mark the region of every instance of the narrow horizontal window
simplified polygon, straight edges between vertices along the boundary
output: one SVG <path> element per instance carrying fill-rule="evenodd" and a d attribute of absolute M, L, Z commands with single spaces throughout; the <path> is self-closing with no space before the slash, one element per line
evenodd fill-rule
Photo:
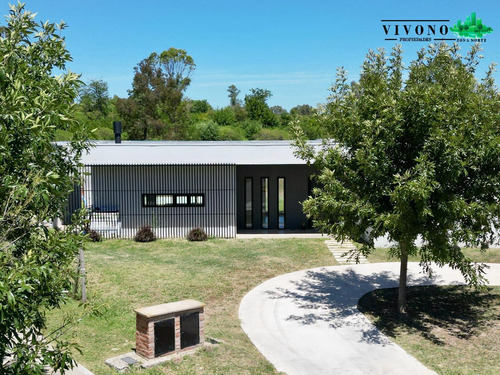
<path fill-rule="evenodd" d="M 179 205 L 187 205 L 188 203 L 188 199 L 187 195 L 180 195 L 176 196 L 176 204 Z"/>
<path fill-rule="evenodd" d="M 204 194 L 142 194 L 142 206 L 145 207 L 204 207 Z"/>
<path fill-rule="evenodd" d="M 191 195 L 190 198 L 190 205 L 197 206 L 202 206 L 203 204 L 203 195 Z"/>
<path fill-rule="evenodd" d="M 156 195 L 156 206 L 168 206 L 173 204 L 173 195 Z"/>

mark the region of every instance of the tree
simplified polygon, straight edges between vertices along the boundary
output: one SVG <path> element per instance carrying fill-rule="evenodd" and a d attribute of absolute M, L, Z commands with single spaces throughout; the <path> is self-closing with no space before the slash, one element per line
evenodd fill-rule
<path fill-rule="evenodd" d="M 201 113 L 206 113 L 211 110 L 212 110 L 212 107 L 205 98 L 202 100 L 194 100 L 190 102 L 190 113 L 196 113 L 194 114 Z"/>
<path fill-rule="evenodd" d="M 237 99 L 238 96 L 241 91 L 234 85 L 230 85 L 227 90 L 229 94 L 228 96 L 230 99 L 230 106 L 236 106 L 240 104 L 240 100 Z"/>
<path fill-rule="evenodd" d="M 135 72 L 131 90 L 129 92 L 129 98 L 117 101 L 117 109 L 124 119 L 124 126 L 129 133 L 130 139 L 149 139 L 153 137 L 160 137 L 164 135 L 168 138 L 175 139 L 182 139 L 185 135 L 184 125 L 187 119 L 187 105 L 182 101 L 184 92 L 191 82 L 190 77 L 196 66 L 191 56 L 184 50 L 171 47 L 159 54 L 154 52 L 147 58 L 143 60 L 134 68 Z"/>
<path fill-rule="evenodd" d="M 460 270 L 468 283 L 480 286 L 483 282 L 483 265 L 474 263 L 461 252 L 460 245 L 477 246 L 495 240 L 494 228 L 499 229 L 500 210 L 498 200 L 500 196 L 500 98 L 492 77 L 493 65 L 488 71 L 484 79 L 478 83 L 474 76 L 478 60 L 479 45 L 473 46 L 465 58 L 460 57 L 458 45 L 437 44 L 421 50 L 408 68 L 408 78 L 403 81 L 402 47 L 396 46 L 388 57 L 384 50 L 369 52 L 364 63 L 358 84 L 349 85 L 344 69 L 339 69 L 325 112 L 324 130 L 327 138 L 323 149 L 315 151 L 299 136 L 298 141 L 300 155 L 315 164 L 318 169 L 319 188 L 314 189 L 314 195 L 304 203 L 304 210 L 314 221 L 315 226 L 340 240 L 349 239 L 362 242 L 361 253 L 366 254 L 373 250 L 373 239 L 386 235 L 398 244 L 392 252 L 401 259 L 398 306 L 401 313 L 406 311 L 406 280 L 408 256 L 418 254 L 425 270 L 430 271 L 431 262 Z M 423 240 L 423 246 L 416 248 L 417 236 Z"/>
<path fill-rule="evenodd" d="M 278 105 L 276 105 L 271 107 L 270 106 L 271 113 L 272 111 L 275 115 L 280 116 L 284 114 L 287 114 L 287 111 L 282 107 Z"/>
<path fill-rule="evenodd" d="M 80 103 L 83 108 L 83 112 L 94 112 L 98 116 L 106 116 L 108 113 L 108 105 L 110 100 L 108 90 L 108 85 L 105 81 L 101 80 L 91 80 L 88 84 L 82 87 L 79 94 L 80 98 Z"/>
<path fill-rule="evenodd" d="M 251 89 L 251 94 L 245 96 L 245 106 L 249 119 L 254 120 L 260 121 L 264 126 L 270 127 L 274 127 L 279 125 L 279 121 L 275 114 L 271 111 L 267 103 L 267 101 L 272 95 L 269 90 L 262 89 L 256 88 L 258 89 Z"/>
<path fill-rule="evenodd" d="M 214 111 L 211 115 L 212 119 L 218 124 L 221 126 L 232 126 L 235 124 L 236 120 L 236 116 L 234 111 L 232 107 L 225 107 L 227 108 L 218 109 Z"/>
<path fill-rule="evenodd" d="M 292 115 L 296 115 L 307 116 L 311 115 L 315 113 L 315 109 L 311 106 L 307 104 L 303 104 L 305 105 L 299 105 L 291 109 L 290 112 Z"/>
<path fill-rule="evenodd" d="M 65 291 L 70 290 L 73 262 L 82 243 L 82 235 L 77 231 L 78 221 L 63 231 L 48 230 L 43 223 L 53 218 L 61 217 L 67 202 L 67 196 L 79 179 L 79 158 L 86 148 L 86 130 L 75 122 L 73 114 L 80 81 L 76 74 L 66 71 L 66 64 L 71 58 L 60 35 L 66 24 L 36 23 L 34 14 L 24 9 L 24 4 L 12 6 L 0 39 L 0 274 L 0 361 L 3 374 L 45 374 L 44 365 L 63 371 L 73 365 L 70 351 L 71 345 L 60 340 L 58 331 L 41 336 L 46 322 L 45 312 L 59 307 L 67 300 Z M 56 129 L 68 130 L 71 126 L 74 134 L 71 141 L 64 147 L 54 144 Z"/>

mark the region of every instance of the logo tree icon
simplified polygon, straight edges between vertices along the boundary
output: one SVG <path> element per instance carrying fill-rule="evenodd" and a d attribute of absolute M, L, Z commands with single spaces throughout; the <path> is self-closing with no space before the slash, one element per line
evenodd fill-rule
<path fill-rule="evenodd" d="M 476 17 L 476 13 L 472 12 L 470 16 L 466 17 L 466 21 L 462 24 L 461 20 L 457 20 L 456 24 L 450 29 L 453 32 L 458 36 L 468 38 L 482 38 L 486 34 L 492 33 L 493 29 L 483 24 L 482 19 Z"/>

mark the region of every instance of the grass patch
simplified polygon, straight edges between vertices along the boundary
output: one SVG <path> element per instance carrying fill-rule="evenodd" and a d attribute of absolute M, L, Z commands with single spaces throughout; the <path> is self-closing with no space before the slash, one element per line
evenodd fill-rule
<path fill-rule="evenodd" d="M 427 366 L 440 374 L 498 374 L 500 370 L 500 354 L 498 346 L 498 337 L 500 337 L 500 286 L 489 288 L 488 292 L 479 292 L 464 286 L 431 286 L 427 287 L 408 287 L 408 315 L 401 318 L 397 312 L 397 288 L 376 290 L 365 295 L 359 300 L 358 308 L 367 315 L 378 328 L 395 342 Z"/>
<path fill-rule="evenodd" d="M 206 303 L 205 335 L 225 342 L 212 350 L 203 350 L 191 357 L 186 357 L 177 363 L 171 363 L 148 370 L 141 370 L 140 374 L 275 374 L 274 368 L 256 349 L 241 329 L 238 314 L 240 301 L 247 292 L 264 281 L 275 276 L 307 268 L 337 264 L 321 239 L 254 239 L 250 240 L 234 239 L 229 240 L 215 239 L 204 242 L 191 242 L 180 240 L 160 240 L 150 243 L 137 243 L 130 240 L 108 240 L 101 243 L 89 243 L 85 254 L 88 279 L 87 290 L 89 300 L 101 306 L 103 316 L 87 316 L 73 330 L 75 341 L 81 345 L 83 355 L 76 354 L 76 359 L 98 375 L 117 374 L 103 363 L 105 359 L 130 351 L 135 345 L 135 308 L 187 299 L 194 299 Z M 49 312 L 50 328 L 57 327 L 64 315 L 79 311 L 78 302 L 71 302 L 60 310 Z"/>
<path fill-rule="evenodd" d="M 464 248 L 462 250 L 465 255 L 471 258 L 474 262 L 483 263 L 500 263 L 500 249 L 496 248 L 492 249 L 488 249 L 484 251 L 474 248 Z M 376 248 L 371 254 L 367 256 L 367 260 L 372 263 L 383 262 L 399 262 L 399 258 L 391 257 L 389 253 L 390 248 Z M 410 256 L 408 261 L 415 262 L 419 262 L 420 260 L 419 255 L 415 256 Z"/>

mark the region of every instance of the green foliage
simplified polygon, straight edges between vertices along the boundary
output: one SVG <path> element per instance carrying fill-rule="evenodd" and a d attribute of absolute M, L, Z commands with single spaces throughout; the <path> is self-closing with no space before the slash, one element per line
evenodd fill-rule
<path fill-rule="evenodd" d="M 229 94 L 228 95 L 228 96 L 230 100 L 230 106 L 234 107 L 235 106 L 240 105 L 240 100 L 237 99 L 238 96 L 241 91 L 234 85 L 230 85 L 227 90 Z"/>
<path fill-rule="evenodd" d="M 78 229 L 81 221 L 78 217 L 63 231 L 48 230 L 43 224 L 53 218 L 61 217 L 67 201 L 67 195 L 79 179 L 78 160 L 87 147 L 86 138 L 87 130 L 74 120 L 75 101 L 80 83 L 78 76 L 66 71 L 66 63 L 71 60 L 60 32 L 66 27 L 63 23 L 58 25 L 47 22 L 38 24 L 33 13 L 24 10 L 24 5 L 12 6 L 0 39 L 0 269 L 0 360 L 3 374 L 45 374 L 44 366 L 49 365 L 56 370 L 63 370 L 72 366 L 70 344 L 59 339 L 62 331 L 51 332 L 42 338 L 42 331 L 45 327 L 45 311 L 60 307 L 67 299 L 66 291 L 70 288 L 73 262 L 83 239 Z M 71 140 L 65 147 L 54 145 L 56 136 L 72 130 Z M 9 364 L 3 363 L 9 358 Z"/>
<path fill-rule="evenodd" d="M 100 80 L 91 80 L 89 83 L 81 88 L 79 93 L 80 99 L 80 104 L 84 112 L 92 112 L 96 114 L 96 116 L 106 116 L 109 110 L 108 107 L 110 98 L 108 92 L 108 85 L 106 81 Z"/>
<path fill-rule="evenodd" d="M 234 125 L 236 121 L 236 117 L 235 112 L 232 107 L 228 107 L 224 108 L 215 110 L 212 114 L 212 119 L 221 126 L 230 126 Z"/>
<path fill-rule="evenodd" d="M 493 66 L 480 83 L 473 75 L 478 62 L 479 45 L 473 46 L 465 58 L 460 57 L 458 45 L 439 44 L 420 51 L 416 60 L 409 65 L 407 80 L 403 81 L 402 51 L 398 45 L 388 57 L 383 50 L 369 52 L 363 65 L 359 83 L 350 85 L 344 69 L 339 69 L 336 82 L 332 88 L 324 119 L 326 145 L 323 149 L 314 151 L 300 138 L 298 142 L 301 156 L 314 162 L 318 169 L 319 188 L 314 189 L 314 196 L 304 203 L 304 209 L 319 229 L 340 239 L 362 240 L 364 244 L 360 251 L 367 253 L 371 251 L 374 238 L 386 235 L 400 245 L 395 251 L 404 262 L 408 255 L 419 253 L 424 268 L 428 270 L 431 263 L 446 264 L 461 271 L 467 282 L 477 285 L 482 283 L 483 266 L 471 262 L 461 251 L 458 244 L 476 245 L 494 240 L 493 228 L 499 229 L 500 208 L 497 200 L 500 195 L 500 130 L 499 124 L 500 98 L 492 77 Z M 417 250 L 414 243 L 419 235 L 425 244 Z"/>
<path fill-rule="evenodd" d="M 245 121 L 248 117 L 245 107 L 239 106 L 238 106 L 233 107 L 233 108 L 237 122 L 241 122 Z"/>
<path fill-rule="evenodd" d="M 274 105 L 276 106 L 270 107 L 271 112 L 278 116 L 280 116 L 287 113 L 287 111 L 282 107 L 278 105 Z"/>
<path fill-rule="evenodd" d="M 201 140 L 208 141 L 214 141 L 219 140 L 220 134 L 220 128 L 218 124 L 213 121 L 209 120 L 208 121 L 199 123 L 197 124 L 198 130 L 200 137 Z"/>
<path fill-rule="evenodd" d="M 291 134 L 287 131 L 282 129 L 278 129 L 276 128 L 272 129 L 264 128 L 265 129 L 261 129 L 258 133 L 254 135 L 254 139 L 257 140 L 283 140 L 292 139 L 292 138 Z"/>
<path fill-rule="evenodd" d="M 193 100 L 190 104 L 190 113 L 206 113 L 212 109 L 211 105 L 210 105 L 206 99 L 202 100 Z"/>
<path fill-rule="evenodd" d="M 250 139 L 254 139 L 255 134 L 259 133 L 260 132 L 262 128 L 262 124 L 258 121 L 254 120 L 250 120 L 248 119 L 241 123 L 241 126 L 244 131 L 247 138 Z"/>
<path fill-rule="evenodd" d="M 247 111 L 249 119 L 259 121 L 266 127 L 272 127 L 279 126 L 279 121 L 277 117 L 270 109 L 267 104 L 267 99 L 269 99 L 272 95 L 269 90 L 260 89 L 251 89 L 251 94 L 245 96 L 245 107 Z"/>
<path fill-rule="evenodd" d="M 228 126 L 224 126 L 219 128 L 219 139 L 224 141 L 241 140 L 245 140 L 245 134 L 243 130 L 243 129 L 236 127 Z"/>
<path fill-rule="evenodd" d="M 134 68 L 135 72 L 131 90 L 127 99 L 118 99 L 116 105 L 117 109 L 123 120 L 124 129 L 128 132 L 130 139 L 136 139 L 143 140 L 156 138 L 177 139 L 185 139 L 188 120 L 188 104 L 183 101 L 183 94 L 191 82 L 190 77 L 196 66 L 192 58 L 184 50 L 171 48 L 158 55 L 155 51 L 147 58 L 143 60 Z"/>
<path fill-rule="evenodd" d="M 316 112 L 314 108 L 311 106 L 307 104 L 303 104 L 305 105 L 299 105 L 295 107 L 293 107 L 290 111 L 291 114 L 293 115 L 308 116 L 312 115 Z"/>
<path fill-rule="evenodd" d="M 207 234 L 205 232 L 202 228 L 198 227 L 196 228 L 194 228 L 188 233 L 187 238 L 190 241 L 206 241 L 208 238 Z"/>
<path fill-rule="evenodd" d="M 112 129 L 108 128 L 99 128 L 94 132 L 92 133 L 91 137 L 98 140 L 114 140 L 114 133 Z"/>
<path fill-rule="evenodd" d="M 73 134 L 71 131 L 59 129 L 55 131 L 54 141 L 55 140 L 56 142 L 63 141 L 69 141 L 72 139 L 73 135 Z"/>
<path fill-rule="evenodd" d="M 290 121 L 290 126 L 300 128 L 303 133 L 307 139 L 318 139 L 322 137 L 322 133 L 324 118 L 323 116 L 317 116 L 297 116 Z"/>
<path fill-rule="evenodd" d="M 134 238 L 134 241 L 139 242 L 151 242 L 156 240 L 156 237 L 151 227 L 149 226 L 143 226 L 138 229 L 138 230 Z"/>

